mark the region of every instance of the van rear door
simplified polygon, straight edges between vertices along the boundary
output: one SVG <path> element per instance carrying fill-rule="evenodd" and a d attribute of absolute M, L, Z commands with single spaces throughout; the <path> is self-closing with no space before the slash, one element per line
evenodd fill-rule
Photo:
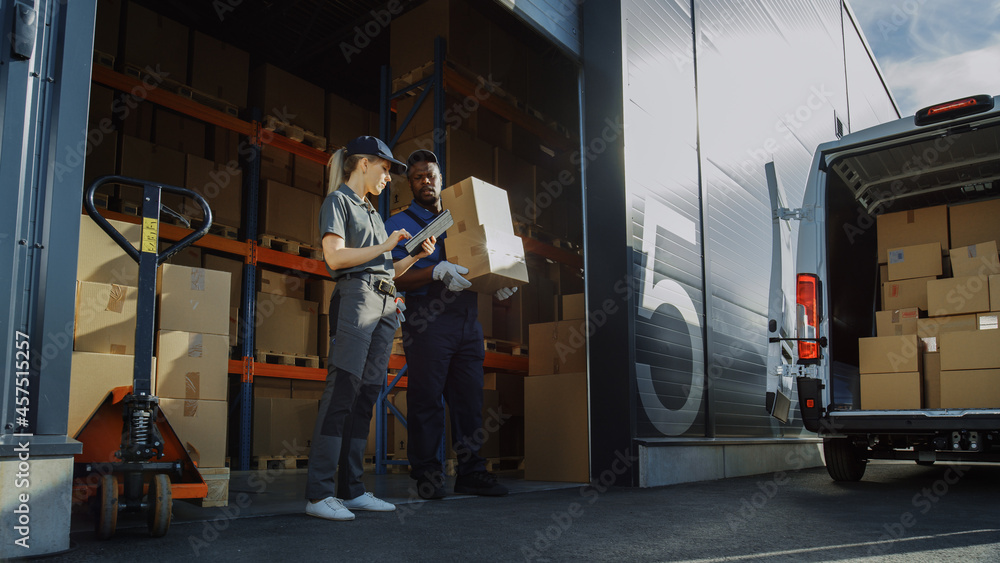
<path fill-rule="evenodd" d="M 785 206 L 786 196 L 777 175 L 774 161 L 764 164 L 772 212 L 772 260 L 770 280 L 767 333 L 768 337 L 768 357 L 765 406 L 770 414 L 782 422 L 788 422 L 793 393 L 794 378 L 787 367 L 795 364 L 795 348 L 791 339 L 795 336 L 795 267 L 791 228 L 788 221 L 796 214 Z"/>

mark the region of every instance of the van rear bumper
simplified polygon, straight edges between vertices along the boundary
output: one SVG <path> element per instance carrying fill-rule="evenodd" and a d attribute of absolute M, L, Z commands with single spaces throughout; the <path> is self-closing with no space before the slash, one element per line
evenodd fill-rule
<path fill-rule="evenodd" d="M 868 434 L 927 434 L 957 430 L 980 431 L 993 431 L 1000 430 L 1000 409 L 920 409 L 922 410 L 852 411 L 836 411 L 827 413 L 821 419 L 818 432 L 821 436 Z"/>

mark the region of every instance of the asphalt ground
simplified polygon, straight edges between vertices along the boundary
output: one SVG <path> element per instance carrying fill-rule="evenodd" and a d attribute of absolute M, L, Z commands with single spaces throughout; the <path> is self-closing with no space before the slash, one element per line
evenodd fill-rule
<path fill-rule="evenodd" d="M 513 494 L 503 498 L 449 497 L 444 500 L 401 504 L 394 513 L 359 513 L 353 522 L 332 522 L 295 514 L 232 518 L 218 512 L 211 520 L 176 522 L 164 538 L 149 538 L 144 527 L 121 527 L 110 541 L 97 541 L 89 530 L 71 534 L 71 550 L 45 561 L 174 561 L 251 559 L 255 561 L 641 561 L 897 561 L 901 562 L 1000 561 L 1000 466 L 945 464 L 921 467 L 911 462 L 872 462 L 862 482 L 834 483 L 822 468 L 645 489 L 609 488 L 589 486 Z"/>

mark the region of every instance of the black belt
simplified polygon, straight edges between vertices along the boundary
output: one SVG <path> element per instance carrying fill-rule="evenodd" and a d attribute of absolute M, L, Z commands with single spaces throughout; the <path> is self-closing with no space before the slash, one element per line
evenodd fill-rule
<path fill-rule="evenodd" d="M 382 276 L 378 276 L 368 272 L 356 272 L 342 275 L 336 281 L 355 279 L 361 279 L 367 282 L 373 289 L 386 295 L 395 297 L 396 289 L 393 283 Z"/>

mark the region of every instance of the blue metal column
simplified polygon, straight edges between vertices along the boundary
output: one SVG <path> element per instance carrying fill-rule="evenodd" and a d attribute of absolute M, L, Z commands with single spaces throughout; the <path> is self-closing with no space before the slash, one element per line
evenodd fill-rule
<path fill-rule="evenodd" d="M 444 68 L 446 49 L 445 39 L 437 36 L 434 41 L 434 72 L 432 76 L 416 82 L 396 92 L 392 92 L 391 69 L 387 66 L 381 67 L 380 110 L 379 136 L 393 149 L 399 137 L 409 124 L 412 118 L 426 100 L 432 90 L 434 94 L 434 109 L 433 124 L 434 152 L 438 158 L 442 179 L 442 184 L 445 185 L 446 154 L 444 116 L 445 101 L 444 88 Z M 405 365 L 391 382 L 384 382 L 376 403 L 376 441 L 375 474 L 385 474 L 387 466 L 391 464 L 402 465 L 408 464 L 403 460 L 387 460 L 387 409 L 400 420 L 405 429 L 408 423 L 395 406 L 387 401 L 389 394 L 408 368 Z M 391 101 L 421 87 L 425 88 L 420 94 L 409 115 L 403 117 L 397 116 L 397 127 L 395 135 L 391 133 Z M 389 201 L 390 193 L 386 192 L 384 197 L 380 198 L 379 207 L 383 220 L 389 217 Z M 443 435 L 438 452 L 439 459 L 444 463 L 446 452 L 445 439 Z M 394 155 L 398 158 L 404 158 L 409 155 Z"/>
<path fill-rule="evenodd" d="M 0 19 L 6 40 L 0 54 L 0 191 L 4 203 L 0 211 L 0 326 L 5 328 L 0 347 L 0 466 L 11 476 L 27 466 L 31 474 L 22 487 L 13 481 L 0 484 L 0 559 L 37 556 L 69 548 L 72 455 L 82 451 L 79 443 L 66 437 L 72 355 L 76 271 L 80 223 L 96 0 L 69 2 L 57 0 L 7 1 L 0 4 Z M 30 525 L 21 524 L 13 510 L 24 503 L 30 511 Z"/>
<path fill-rule="evenodd" d="M 253 136 L 243 163 L 244 237 L 251 250 L 250 255 L 244 264 L 239 315 L 239 325 L 238 346 L 244 365 L 238 396 L 239 420 L 239 445 L 237 470 L 249 470 L 252 451 L 253 401 L 252 365 L 255 346 L 256 283 L 256 243 L 258 235 L 258 222 L 261 148 L 260 133 L 261 112 L 255 107 L 251 119 L 254 126 Z"/>

